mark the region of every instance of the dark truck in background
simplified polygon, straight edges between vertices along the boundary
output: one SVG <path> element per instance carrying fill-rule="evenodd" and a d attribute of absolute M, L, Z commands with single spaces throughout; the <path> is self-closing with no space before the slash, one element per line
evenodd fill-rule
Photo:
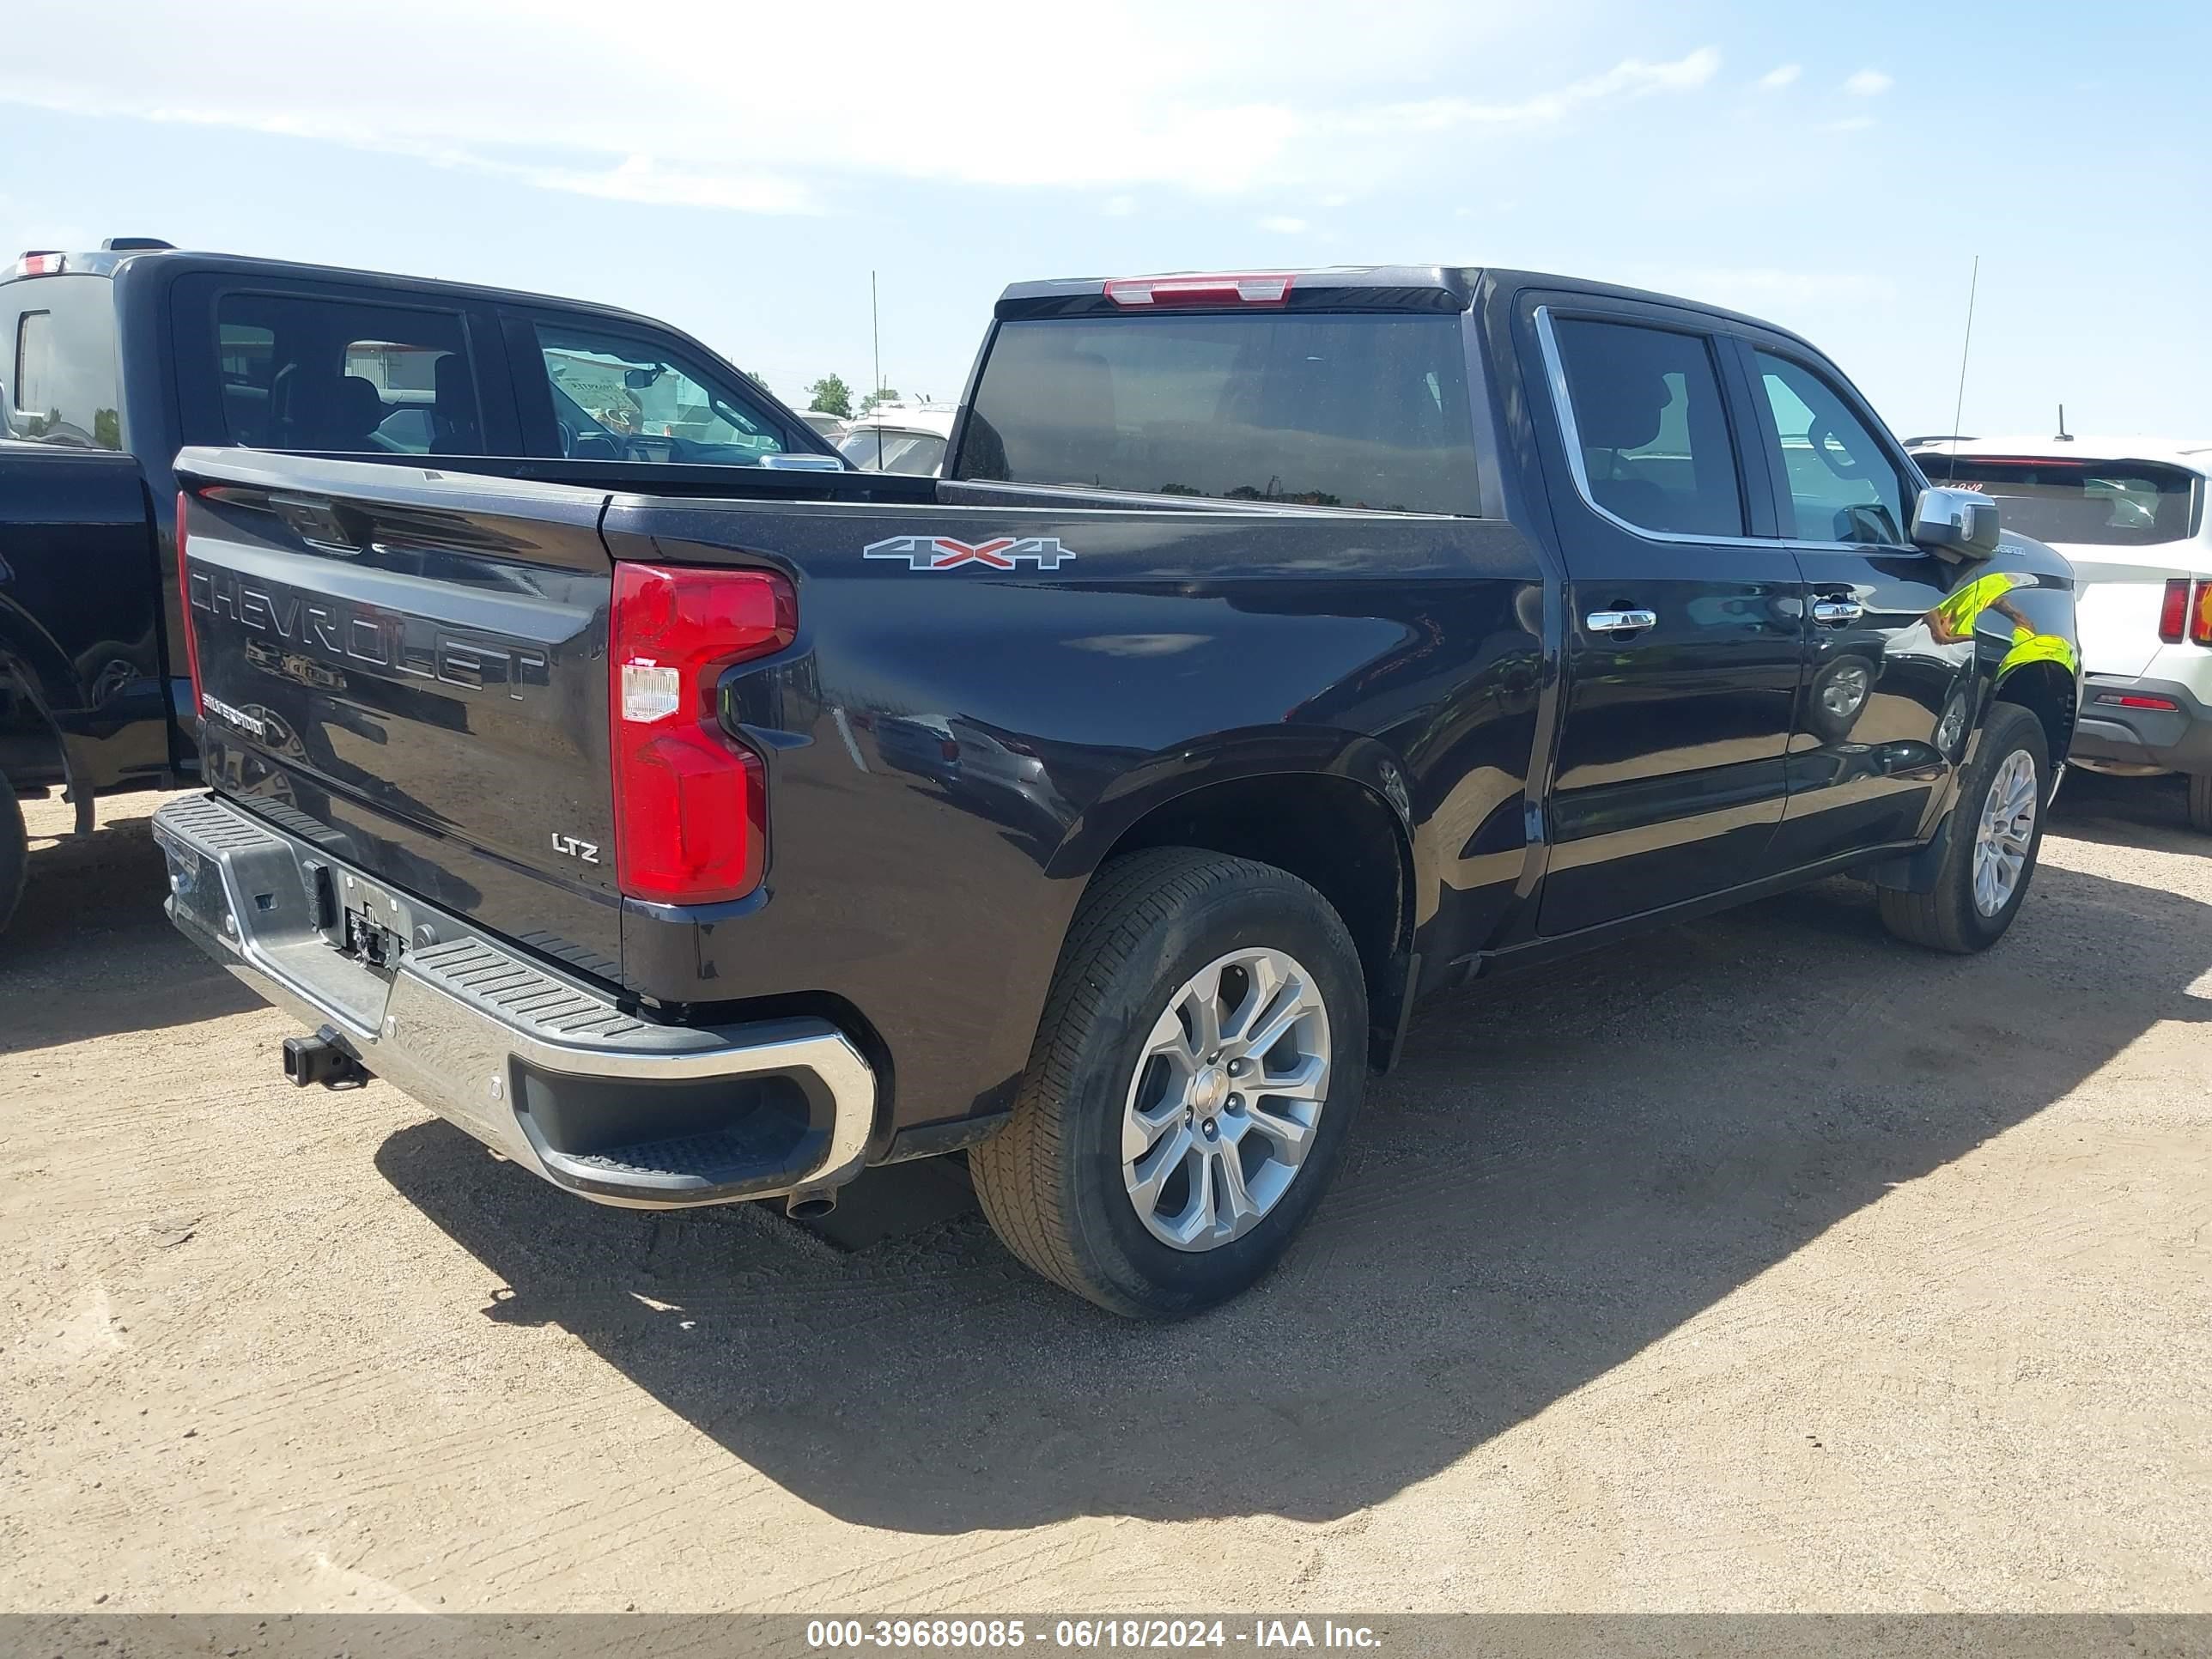
<path fill-rule="evenodd" d="M 1894 933 L 1956 952 L 1993 944 L 2023 902 L 2079 696 L 2070 571 L 1977 496 L 1932 489 L 1848 381 L 1805 341 L 1746 317 L 1648 294 L 1516 271 L 1412 268 L 1017 285 L 1000 300 L 941 479 L 460 463 L 433 469 L 195 450 L 184 455 L 191 629 L 213 793 L 173 801 L 157 817 L 179 927 L 310 1031 L 286 1044 L 295 1082 L 382 1076 L 558 1188 L 611 1205 L 684 1206 L 774 1196 L 816 1211 L 867 1165 L 964 1148 L 984 1209 L 1016 1254 L 1066 1286 L 1124 1314 L 1179 1315 L 1234 1294 L 1274 1261 L 1320 1196 L 1370 1073 L 1390 1065 L 1420 993 L 1845 871 L 1871 877 Z"/>
<path fill-rule="evenodd" d="M 64 786 L 88 832 L 99 793 L 183 782 L 198 775 L 178 633 L 181 617 L 173 553 L 174 454 L 186 444 L 403 457 L 453 453 L 725 465 L 843 465 L 804 421 L 702 345 L 663 324 L 608 307 L 436 281 L 179 251 L 149 239 L 116 238 L 97 252 L 32 252 L 0 274 L 0 928 L 4 928 L 24 881 L 26 848 L 18 794 Z"/>

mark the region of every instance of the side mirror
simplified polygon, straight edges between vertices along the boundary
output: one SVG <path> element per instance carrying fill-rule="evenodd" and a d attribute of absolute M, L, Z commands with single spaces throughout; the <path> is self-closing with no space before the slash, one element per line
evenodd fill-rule
<path fill-rule="evenodd" d="M 1973 491 L 1937 487 L 1922 490 L 1916 503 L 1910 539 L 1917 545 L 1952 558 L 1978 560 L 1991 557 L 1999 545 L 2000 518 L 1997 502 Z"/>

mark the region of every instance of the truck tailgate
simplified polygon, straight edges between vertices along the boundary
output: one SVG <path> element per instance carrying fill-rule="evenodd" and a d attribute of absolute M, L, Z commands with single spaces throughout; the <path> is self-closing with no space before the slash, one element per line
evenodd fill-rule
<path fill-rule="evenodd" d="M 620 909 L 613 869 L 605 632 L 613 567 L 598 529 L 605 496 L 590 489 L 396 466 L 186 449 L 176 466 L 187 494 L 186 609 L 200 689 L 209 780 L 285 828 L 330 847 L 335 857 L 592 975 L 619 978 Z"/>

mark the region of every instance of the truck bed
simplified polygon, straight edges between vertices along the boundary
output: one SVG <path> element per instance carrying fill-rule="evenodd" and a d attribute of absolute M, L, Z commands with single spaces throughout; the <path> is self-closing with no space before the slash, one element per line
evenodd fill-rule
<path fill-rule="evenodd" d="M 618 994 L 651 1018 L 723 1018 L 759 1006 L 830 1010 L 898 1057 L 903 1121 L 963 1116 L 1012 1088 L 1081 877 L 1145 808 L 1198 769 L 1218 782 L 1285 771 L 1332 774 L 1405 793 L 1373 731 L 1402 722 L 1415 749 L 1434 698 L 1471 683 L 1498 685 L 1497 718 L 1450 740 L 1486 784 L 1466 832 L 1500 812 L 1514 849 L 1534 733 L 1534 613 L 1516 598 L 1541 572 L 1522 535 L 1504 522 L 1210 501 L 1134 506 L 1103 493 L 846 475 L 669 477 L 669 470 L 481 461 L 428 467 L 196 449 L 179 458 L 191 501 L 188 561 L 211 773 L 225 793 L 289 833 L 319 835 L 348 863 Z M 621 891 L 611 865 L 607 625 L 615 562 L 775 570 L 796 589 L 798 633 L 787 649 L 732 672 L 722 686 L 722 720 L 766 765 L 768 878 L 746 897 L 706 906 L 659 904 Z M 1479 932 L 1509 896 L 1518 857 L 1481 860 L 1443 890 L 1451 912 Z"/>

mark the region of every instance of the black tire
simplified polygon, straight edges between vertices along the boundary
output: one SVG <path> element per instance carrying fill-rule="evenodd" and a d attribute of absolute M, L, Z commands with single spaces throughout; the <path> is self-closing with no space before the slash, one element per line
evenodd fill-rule
<path fill-rule="evenodd" d="M 19 799 L 3 778 L 0 780 L 0 933 L 3 933 L 13 916 L 27 878 L 27 833 Z"/>
<path fill-rule="evenodd" d="M 2007 932 L 2029 890 L 2039 858 L 2051 793 L 2051 772 L 2046 739 L 2040 722 L 2030 710 L 2014 703 L 1995 702 L 1972 762 L 1961 781 L 1959 799 L 1952 810 L 1948 845 L 1932 890 L 1922 893 L 1879 889 L 1881 918 L 1893 936 L 1931 950 L 1963 954 L 1986 950 Z M 1994 915 L 1984 915 L 1976 903 L 1972 885 L 1977 830 L 1990 788 L 2006 759 L 2022 751 L 2033 760 L 2037 788 L 2035 811 L 2024 865 L 2011 896 Z"/>
<path fill-rule="evenodd" d="M 2191 826 L 2200 832 L 2212 833 L 2212 774 L 2199 774 L 2188 776 L 2188 817 Z"/>
<path fill-rule="evenodd" d="M 1323 1194 L 1364 1089 L 1368 1039 L 1367 1003 L 1359 957 L 1342 920 L 1311 886 L 1274 866 L 1188 848 L 1158 848 L 1115 860 L 1096 876 L 1073 917 L 1010 1123 L 969 1154 L 971 1176 L 987 1217 L 1011 1251 L 1041 1274 L 1112 1311 L 1133 1317 L 1170 1318 L 1192 1314 L 1234 1297 L 1274 1265 Z M 1310 975 L 1328 1022 L 1327 1093 L 1303 1160 L 1279 1197 L 1249 1231 L 1201 1251 L 1176 1248 L 1147 1231 L 1123 1179 L 1123 1117 L 1148 1036 L 1185 983 L 1224 954 L 1263 947 L 1287 952 Z"/>

